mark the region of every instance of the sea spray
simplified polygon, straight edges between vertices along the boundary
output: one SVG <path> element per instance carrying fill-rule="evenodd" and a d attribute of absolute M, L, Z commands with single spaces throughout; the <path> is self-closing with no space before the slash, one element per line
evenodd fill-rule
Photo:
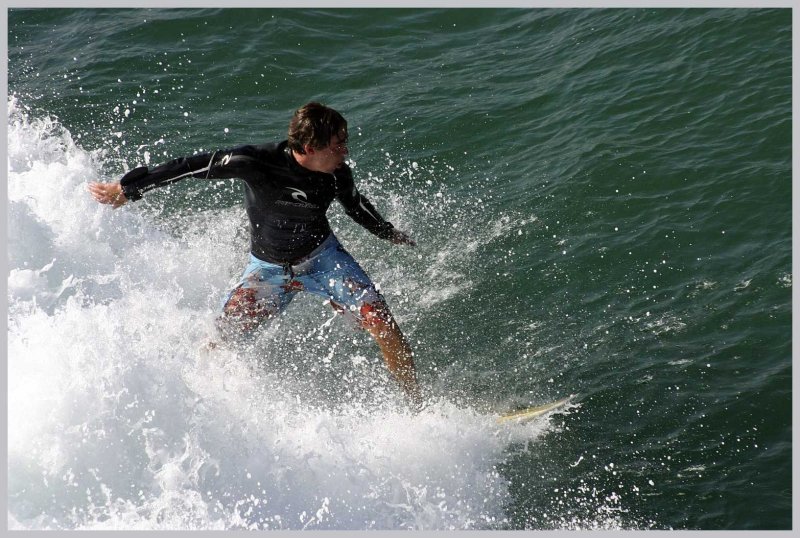
<path fill-rule="evenodd" d="M 275 326 L 258 335 L 251 346 L 203 347 L 215 338 L 213 323 L 220 299 L 236 274 L 243 243 L 238 239 L 239 207 L 181 217 L 181 224 L 196 224 L 179 232 L 147 218 L 147 210 L 131 206 L 116 211 L 95 203 L 86 192 L 87 180 L 103 180 L 103 155 L 77 147 L 67 130 L 52 118 L 32 119 L 14 99 L 9 105 L 9 518 L 13 527 L 37 529 L 489 529 L 507 525 L 508 482 L 497 469 L 512 444 L 526 442 L 544 433 L 541 426 L 498 429 L 492 417 L 435 397 L 418 416 L 405 411 L 380 362 L 355 355 L 326 370 L 311 356 L 289 377 L 280 369 L 283 339 L 275 339 Z M 328 351 L 347 332 L 329 327 L 329 317 L 297 313 L 276 325 L 287 329 L 296 321 L 313 322 L 307 330 L 291 329 L 307 337 L 293 354 Z M 331 382 L 331 369 L 339 369 L 355 385 L 371 387 L 350 401 L 317 399 L 307 388 Z M 380 370 L 384 378 L 371 379 Z"/>

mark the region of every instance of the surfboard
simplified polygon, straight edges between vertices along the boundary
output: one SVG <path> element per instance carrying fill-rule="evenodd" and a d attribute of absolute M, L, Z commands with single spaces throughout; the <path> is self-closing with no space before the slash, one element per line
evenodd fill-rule
<path fill-rule="evenodd" d="M 503 414 L 497 418 L 497 423 L 505 423 L 511 421 L 522 422 L 527 421 L 540 416 L 548 412 L 564 406 L 571 400 L 574 395 L 570 395 L 570 396 L 554 401 L 533 407 L 526 408 L 521 410 L 513 411 Z"/>

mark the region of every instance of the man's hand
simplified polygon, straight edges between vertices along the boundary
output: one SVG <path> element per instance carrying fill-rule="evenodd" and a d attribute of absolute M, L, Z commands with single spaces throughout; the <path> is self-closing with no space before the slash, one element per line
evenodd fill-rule
<path fill-rule="evenodd" d="M 416 246 L 416 242 L 406 233 L 398 229 L 394 229 L 392 235 L 389 239 L 392 243 L 400 245 L 408 245 L 413 247 Z"/>
<path fill-rule="evenodd" d="M 128 201 L 122 190 L 122 186 L 119 182 L 113 183 L 104 183 L 90 182 L 88 188 L 88 189 L 95 200 L 101 203 L 112 205 L 113 208 L 117 208 L 122 206 Z"/>

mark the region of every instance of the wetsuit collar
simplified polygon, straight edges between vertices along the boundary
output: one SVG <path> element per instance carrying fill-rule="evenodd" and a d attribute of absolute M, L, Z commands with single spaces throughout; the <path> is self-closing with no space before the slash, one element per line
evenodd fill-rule
<path fill-rule="evenodd" d="M 280 143 L 280 147 L 281 146 L 288 165 L 291 170 L 297 172 L 307 170 L 300 166 L 294 157 L 291 149 L 288 145 L 288 141 L 284 141 Z"/>
<path fill-rule="evenodd" d="M 291 170 L 296 173 L 307 174 L 316 174 L 325 176 L 329 174 L 308 169 L 299 164 L 296 160 L 291 149 L 288 145 L 288 141 L 281 142 L 281 144 L 288 165 Z"/>

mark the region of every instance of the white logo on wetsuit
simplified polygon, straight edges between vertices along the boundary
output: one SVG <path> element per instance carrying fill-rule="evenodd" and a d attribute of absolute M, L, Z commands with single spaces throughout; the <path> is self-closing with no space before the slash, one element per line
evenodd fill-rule
<path fill-rule="evenodd" d="M 293 199 L 299 202 L 307 202 L 307 194 L 301 190 L 294 188 L 286 187 L 288 190 L 293 191 L 291 195 Z"/>

